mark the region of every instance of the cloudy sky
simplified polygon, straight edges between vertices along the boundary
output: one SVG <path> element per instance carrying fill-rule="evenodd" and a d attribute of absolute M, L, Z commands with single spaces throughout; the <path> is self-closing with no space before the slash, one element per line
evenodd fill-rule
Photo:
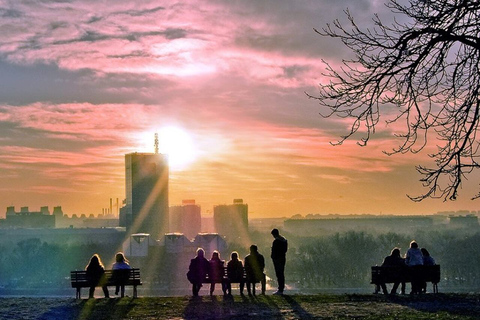
<path fill-rule="evenodd" d="M 211 213 L 214 205 L 229 203 L 235 198 L 243 198 L 249 205 L 250 217 L 273 217 L 315 213 L 401 213 L 430 213 L 447 210 L 477 210 L 478 204 L 469 200 L 476 190 L 477 184 L 464 185 L 459 200 L 452 203 L 434 199 L 414 204 L 405 194 L 418 195 L 423 190 L 414 165 L 431 163 L 426 153 L 388 157 L 382 153 L 400 143 L 394 139 L 394 128 L 381 129 L 367 148 L 358 147 L 353 141 L 335 147 L 329 144 L 349 129 L 340 119 L 324 119 L 318 114 L 322 111 L 316 102 L 307 98 L 305 92 L 315 95 L 322 80 L 323 59 L 335 65 L 350 54 L 337 42 L 314 33 L 336 18 L 344 18 L 343 10 L 348 8 L 361 25 L 368 26 L 374 13 L 392 19 L 381 0 L 276 0 L 212 1 L 0 0 L 0 187 L 0 217 L 7 206 L 29 206 L 30 210 L 61 205 L 67 214 L 98 214 L 109 205 L 109 198 L 124 198 L 124 154 L 132 152 L 153 152 L 154 132 L 160 134 L 160 151 L 171 153 L 170 205 L 180 204 L 182 199 L 195 199 L 205 214 Z"/>

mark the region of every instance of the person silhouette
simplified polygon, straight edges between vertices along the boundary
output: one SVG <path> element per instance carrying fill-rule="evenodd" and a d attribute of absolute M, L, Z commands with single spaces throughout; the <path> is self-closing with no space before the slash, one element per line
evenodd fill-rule
<path fill-rule="evenodd" d="M 123 298 L 125 290 L 125 286 L 122 284 L 128 279 L 129 273 L 125 273 L 129 271 L 122 271 L 125 270 L 130 270 L 131 268 L 127 260 L 122 252 L 118 252 L 115 256 L 115 261 L 116 261 L 112 266 L 113 276 L 118 284 L 119 282 L 120 284 L 121 285 L 116 285 L 115 294 L 117 296 L 121 288 L 121 295 Z"/>
<path fill-rule="evenodd" d="M 216 250 L 212 253 L 212 257 L 209 261 L 209 269 L 208 273 L 210 281 L 210 295 L 213 295 L 213 293 L 215 289 L 215 284 L 218 282 L 222 283 L 221 284 L 223 293 L 226 294 L 226 289 L 223 277 L 224 275 L 224 264 L 225 264 L 224 260 L 220 260 L 220 253 Z"/>
<path fill-rule="evenodd" d="M 90 283 L 89 298 L 93 298 L 96 285 L 97 286 L 101 286 L 105 296 L 105 298 L 109 298 L 109 294 L 107 286 L 105 285 L 106 281 L 105 274 L 105 269 L 98 254 L 94 254 L 90 259 L 88 264 L 85 269 L 87 277 Z"/>
<path fill-rule="evenodd" d="M 199 296 L 199 291 L 202 286 L 202 284 L 206 278 L 209 268 L 209 261 L 205 257 L 205 252 L 202 248 L 198 248 L 196 252 L 196 257 L 190 260 L 189 270 L 187 273 L 187 278 L 192 284 L 192 290 L 193 296 Z"/>
<path fill-rule="evenodd" d="M 278 229 L 274 229 L 270 232 L 274 238 L 271 249 L 271 257 L 273 262 L 278 283 L 278 290 L 273 294 L 278 295 L 283 295 L 285 287 L 285 275 L 284 275 L 286 260 L 286 253 L 288 249 L 288 243 L 285 237 L 281 236 Z"/>
<path fill-rule="evenodd" d="M 412 240 L 410 244 L 410 247 L 407 252 L 405 260 L 406 264 L 410 267 L 410 271 L 412 276 L 411 284 L 412 288 L 411 294 L 417 294 L 422 293 L 422 283 L 421 270 L 419 266 L 423 266 L 423 255 L 416 241 Z"/>
<path fill-rule="evenodd" d="M 262 294 L 265 295 L 266 285 L 266 277 L 264 273 L 265 263 L 264 257 L 258 251 L 258 247 L 255 245 L 250 245 L 250 254 L 246 256 L 244 260 L 244 264 L 246 275 L 246 282 L 248 295 L 251 296 L 253 291 L 253 295 L 255 295 L 255 282 L 261 282 L 261 286 Z"/>
<path fill-rule="evenodd" d="M 228 295 L 231 295 L 231 283 L 240 283 L 240 294 L 243 295 L 244 285 L 244 270 L 242 261 L 238 259 L 238 254 L 235 250 L 231 254 L 231 260 L 227 264 L 227 272 L 228 280 L 226 284 L 226 288 Z"/>
<path fill-rule="evenodd" d="M 401 293 L 405 295 L 405 283 L 402 278 L 402 274 L 405 272 L 406 266 L 405 259 L 401 257 L 400 248 L 393 248 L 390 255 L 384 258 L 382 266 L 395 267 L 399 267 L 400 274 L 396 275 L 397 281 L 395 281 L 391 290 L 390 294 L 395 295 L 398 287 L 401 282 Z M 382 289 L 384 294 L 388 294 L 385 283 L 382 283 Z"/>

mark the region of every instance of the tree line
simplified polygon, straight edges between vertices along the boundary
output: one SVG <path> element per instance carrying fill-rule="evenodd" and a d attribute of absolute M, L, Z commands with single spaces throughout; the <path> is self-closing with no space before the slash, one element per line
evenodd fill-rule
<path fill-rule="evenodd" d="M 394 247 L 401 247 L 401 254 L 405 254 L 411 240 L 415 239 L 421 247 L 427 248 L 437 263 L 441 265 L 441 279 L 440 286 L 454 290 L 480 287 L 480 232 L 471 232 L 443 230 L 423 232 L 415 231 L 415 234 L 395 233 L 391 232 L 379 234 L 351 231 L 320 237 L 307 237 L 284 233 L 290 243 L 287 258 L 286 275 L 287 283 L 301 289 L 342 288 L 370 288 L 370 267 L 381 263 Z M 117 248 L 102 244 L 79 244 L 75 245 L 49 244 L 36 239 L 28 239 L 20 242 L 13 246 L 0 246 L 3 253 L 0 257 L 0 287 L 22 287 L 26 288 L 45 287 L 65 288 L 70 286 L 68 277 L 71 270 L 82 270 L 93 253 L 98 253 L 106 264 Z M 159 262 L 147 271 L 148 257 L 141 277 L 153 284 L 168 285 L 175 280 L 177 286 L 185 276 L 185 271 L 174 264 L 182 264 L 163 250 L 159 250 L 155 259 Z M 267 276 L 274 279 L 275 275 L 270 258 L 271 238 L 264 235 L 254 234 L 252 239 L 259 247 L 267 262 L 266 271 Z M 242 258 L 248 249 L 235 244 L 228 248 L 239 251 Z M 174 278 L 171 271 L 178 273 Z M 222 258 L 228 260 L 225 254 Z"/>

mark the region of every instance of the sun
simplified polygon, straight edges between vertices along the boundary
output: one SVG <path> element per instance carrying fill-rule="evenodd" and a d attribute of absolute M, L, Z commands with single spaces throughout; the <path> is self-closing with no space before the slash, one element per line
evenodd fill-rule
<path fill-rule="evenodd" d="M 159 148 L 159 153 L 166 154 L 168 155 L 170 169 L 175 170 L 182 170 L 186 168 L 196 160 L 197 154 L 196 146 L 191 136 L 187 131 L 180 127 L 174 126 L 166 126 L 158 130 Z"/>

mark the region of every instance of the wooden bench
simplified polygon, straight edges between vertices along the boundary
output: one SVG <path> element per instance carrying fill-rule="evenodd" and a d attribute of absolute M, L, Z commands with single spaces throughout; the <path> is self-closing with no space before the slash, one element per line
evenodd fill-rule
<path fill-rule="evenodd" d="M 228 274 L 227 267 L 224 267 L 223 274 L 221 279 L 215 279 L 214 283 L 221 283 L 222 285 L 222 289 L 227 288 L 225 287 L 229 282 L 230 284 L 235 283 L 240 283 L 240 281 L 231 281 L 228 276 Z M 253 286 L 252 290 L 255 295 L 255 284 L 263 282 L 262 284 L 263 288 L 264 289 L 266 285 L 266 279 L 264 274 L 264 278 L 263 281 L 258 281 L 252 282 Z M 244 267 L 243 270 L 243 276 L 242 278 L 243 282 L 247 287 L 247 291 L 249 291 L 250 292 L 248 287 L 246 271 Z M 203 280 L 202 283 L 212 283 L 208 274 L 207 275 Z"/>
<path fill-rule="evenodd" d="M 239 281 L 233 281 L 233 282 L 228 278 L 228 274 L 227 267 L 224 267 L 223 274 L 221 279 L 215 279 L 214 283 L 225 283 L 228 281 L 231 283 L 239 283 Z M 207 275 L 203 280 L 202 283 L 211 283 L 211 281 L 208 274 Z M 243 270 L 243 282 L 246 283 L 247 281 L 247 277 L 246 272 L 244 267 Z M 254 283 L 258 283 L 261 281 L 257 281 Z"/>
<path fill-rule="evenodd" d="M 121 297 L 124 297 L 124 286 L 133 286 L 133 297 L 136 298 L 137 296 L 137 286 L 142 285 L 140 274 L 140 269 L 136 268 L 131 269 L 111 270 L 105 270 L 104 276 L 106 280 L 105 284 L 97 284 L 96 287 L 107 286 L 121 286 Z M 79 299 L 81 298 L 81 288 L 91 288 L 91 283 L 87 276 L 86 271 L 71 271 L 70 275 L 71 281 L 71 286 L 76 289 L 76 298 Z"/>
<path fill-rule="evenodd" d="M 412 267 L 404 266 L 371 266 L 371 284 L 375 284 L 375 293 L 378 293 L 382 284 L 399 282 L 404 283 L 410 282 L 411 283 L 413 275 L 413 271 Z M 433 265 L 431 266 L 416 266 L 414 271 L 418 273 L 419 280 L 426 282 L 431 282 L 433 287 L 433 293 L 438 293 L 438 284 L 440 281 L 440 265 Z"/>

